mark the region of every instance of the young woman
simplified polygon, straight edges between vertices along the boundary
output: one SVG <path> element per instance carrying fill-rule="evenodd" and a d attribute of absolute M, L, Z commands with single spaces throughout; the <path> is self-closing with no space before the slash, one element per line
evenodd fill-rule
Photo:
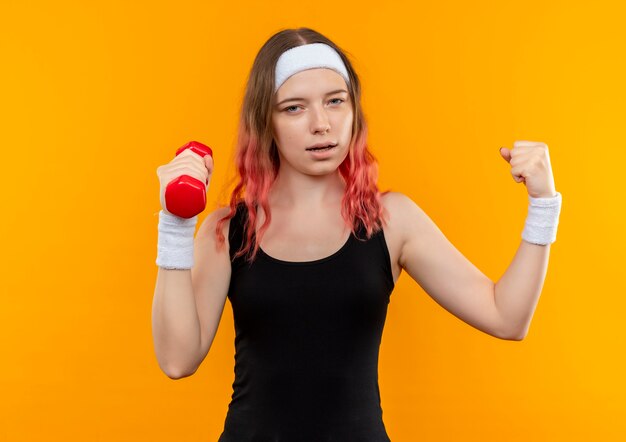
<path fill-rule="evenodd" d="M 209 352 L 228 296 L 232 305 L 236 331 L 233 393 L 220 442 L 273 441 L 389 441 L 382 417 L 377 372 L 379 347 L 390 296 L 403 268 L 441 306 L 470 325 L 500 339 L 521 340 L 527 332 L 546 273 L 550 243 L 554 242 L 562 198 L 554 188 L 547 147 L 544 143 L 516 142 L 514 150 L 502 149 L 517 182 L 525 182 L 531 203 L 520 247 L 504 277 L 495 285 L 456 249 L 417 204 L 400 192 L 380 192 L 377 186 L 377 163 L 367 147 L 367 127 L 362 111 L 360 81 L 344 51 L 327 38 L 310 28 L 279 31 L 262 46 L 252 66 L 242 107 L 236 162 L 239 179 L 228 205 L 210 213 L 194 235 L 197 218 L 183 219 L 168 212 L 163 197 L 165 185 L 184 172 L 209 184 L 214 160 L 186 151 L 157 170 L 161 185 L 157 279 L 153 307 L 153 332 L 156 353 L 161 369 L 174 380 L 194 373 Z"/>

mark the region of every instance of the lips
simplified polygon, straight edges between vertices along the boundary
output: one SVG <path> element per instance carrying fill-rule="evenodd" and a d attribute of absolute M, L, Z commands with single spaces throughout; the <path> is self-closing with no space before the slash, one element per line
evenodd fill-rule
<path fill-rule="evenodd" d="M 330 147 L 334 147 L 338 144 L 335 142 L 320 142 L 322 143 L 318 143 L 311 146 L 306 149 L 307 151 L 316 150 L 322 149 Z"/>

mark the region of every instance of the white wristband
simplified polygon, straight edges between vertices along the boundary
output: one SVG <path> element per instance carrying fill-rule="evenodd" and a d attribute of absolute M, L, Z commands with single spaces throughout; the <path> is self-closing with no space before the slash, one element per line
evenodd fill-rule
<path fill-rule="evenodd" d="M 176 216 L 161 210 L 159 214 L 157 256 L 156 262 L 157 266 L 167 269 L 189 269 L 193 267 L 194 239 L 195 227 L 198 219 L 197 215 L 188 219 Z"/>
<path fill-rule="evenodd" d="M 562 199 L 561 193 L 557 192 L 555 197 L 540 198 L 536 198 L 529 196 L 529 202 L 528 213 L 522 235 L 522 239 L 530 243 L 541 245 L 546 245 L 555 242 L 561 207 Z"/>

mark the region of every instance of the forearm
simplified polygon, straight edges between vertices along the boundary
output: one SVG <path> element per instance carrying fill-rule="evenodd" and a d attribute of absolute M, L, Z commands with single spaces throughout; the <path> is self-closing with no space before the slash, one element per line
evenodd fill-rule
<path fill-rule="evenodd" d="M 199 319 L 192 286 L 191 270 L 168 270 L 159 267 L 153 302 L 152 319 L 153 337 L 156 355 L 161 368 L 169 377 L 180 377 L 192 371 L 197 361 L 193 360 L 199 351 L 201 337 Z"/>
<path fill-rule="evenodd" d="M 496 306 L 505 324 L 510 326 L 511 336 L 521 339 L 526 335 L 542 290 L 548 266 L 550 248 L 550 244 L 544 245 L 531 244 L 523 239 L 510 265 L 504 274 L 495 285 L 495 300 Z"/>

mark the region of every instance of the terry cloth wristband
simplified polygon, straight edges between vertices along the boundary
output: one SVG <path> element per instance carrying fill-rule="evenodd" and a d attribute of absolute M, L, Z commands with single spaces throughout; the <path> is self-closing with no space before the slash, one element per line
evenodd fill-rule
<path fill-rule="evenodd" d="M 195 227 L 198 219 L 198 215 L 188 219 L 176 216 L 161 210 L 159 214 L 157 254 L 156 265 L 166 269 L 189 269 L 193 267 L 194 239 Z"/>
<path fill-rule="evenodd" d="M 555 242 L 561 207 L 562 199 L 561 193 L 557 192 L 555 197 L 540 198 L 536 198 L 529 196 L 529 203 L 528 212 L 524 228 L 522 234 L 522 239 L 530 243 L 541 245 L 546 245 Z"/>

